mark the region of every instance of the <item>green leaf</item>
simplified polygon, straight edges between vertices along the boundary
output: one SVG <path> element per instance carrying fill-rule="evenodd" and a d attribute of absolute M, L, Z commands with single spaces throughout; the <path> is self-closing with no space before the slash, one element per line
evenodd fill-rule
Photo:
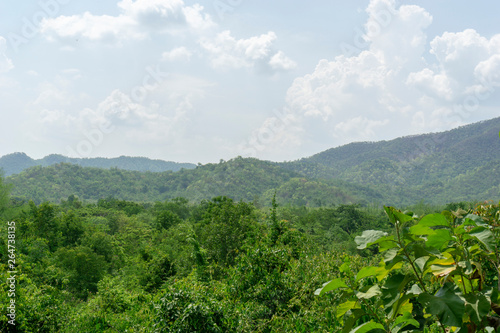
<path fill-rule="evenodd" d="M 394 320 L 394 324 L 391 328 L 391 333 L 397 333 L 401 331 L 404 328 L 409 325 L 412 325 L 418 328 L 421 324 L 413 318 L 411 314 L 412 313 L 406 312 L 401 316 L 397 317 L 395 321 Z"/>
<path fill-rule="evenodd" d="M 414 284 L 406 293 L 406 294 L 411 295 L 418 295 L 422 293 L 423 292 L 419 285 L 418 284 Z"/>
<path fill-rule="evenodd" d="M 366 277 L 377 275 L 379 271 L 379 267 L 372 266 L 368 266 L 361 269 L 357 274 L 355 280 L 357 282 Z"/>
<path fill-rule="evenodd" d="M 436 214 L 430 214 L 426 215 L 421 219 L 417 225 L 422 226 L 428 227 L 443 226 L 450 227 L 449 223 L 445 216 L 444 215 L 439 213 L 434 213 Z"/>
<path fill-rule="evenodd" d="M 434 230 L 434 233 L 429 235 L 426 242 L 426 246 L 431 247 L 436 249 L 440 249 L 447 243 L 453 239 L 449 230 L 447 229 L 436 229 L 438 230 Z"/>
<path fill-rule="evenodd" d="M 378 296 L 382 293 L 379 286 L 377 285 L 373 285 L 365 292 L 356 291 L 356 297 L 359 299 L 369 299 L 373 297 Z"/>
<path fill-rule="evenodd" d="M 434 276 L 439 277 L 443 277 L 447 275 L 456 270 L 457 267 L 454 265 L 431 265 L 430 268 Z"/>
<path fill-rule="evenodd" d="M 364 230 L 361 236 L 356 236 L 355 239 L 356 244 L 358 244 L 358 249 L 365 249 L 379 240 L 383 237 L 387 236 L 387 233 L 385 232 L 380 231 L 376 230 Z"/>
<path fill-rule="evenodd" d="M 478 239 L 485 247 L 488 251 L 493 252 L 495 249 L 495 238 L 493 234 L 488 228 L 482 227 L 476 227 L 469 232 L 469 236 L 470 235 Z"/>
<path fill-rule="evenodd" d="M 405 214 L 401 212 L 393 207 L 390 207 L 384 206 L 384 208 L 392 224 L 396 224 L 397 221 L 404 223 L 413 219 L 413 217 Z"/>
<path fill-rule="evenodd" d="M 350 333 L 364 333 L 381 331 L 384 332 L 385 330 L 384 326 L 379 323 L 377 323 L 372 320 L 373 321 L 367 322 L 350 331 Z"/>
<path fill-rule="evenodd" d="M 463 316 L 465 309 L 464 301 L 455 293 L 455 289 L 452 283 L 446 282 L 438 291 L 434 296 L 427 293 L 423 293 L 419 295 L 418 300 L 424 305 L 426 312 L 438 316 L 444 325 L 453 326 L 461 326 Z"/>
<path fill-rule="evenodd" d="M 484 317 L 488 314 L 491 306 L 490 302 L 485 295 L 479 294 L 480 295 L 472 294 L 468 294 L 464 296 L 466 300 L 465 306 L 465 310 L 473 322 L 480 323 Z"/>
<path fill-rule="evenodd" d="M 347 312 L 354 309 L 358 309 L 361 307 L 360 306 L 357 301 L 347 301 L 343 303 L 339 305 L 338 305 L 336 314 L 337 318 L 340 318 L 341 317 Z"/>
<path fill-rule="evenodd" d="M 398 245 L 396 241 L 394 241 L 394 236 L 392 235 L 384 238 L 384 239 L 377 242 L 379 246 L 379 252 L 383 252 L 387 250 L 392 249 L 396 247 L 398 247 Z"/>
<path fill-rule="evenodd" d="M 348 318 L 344 321 L 343 326 L 342 333 L 347 333 L 351 332 L 352 327 L 356 324 L 357 320 L 366 314 L 363 310 L 359 309 L 353 309 L 350 314 Z"/>
<path fill-rule="evenodd" d="M 338 279 L 335 279 L 325 283 L 322 288 L 317 289 L 314 293 L 316 295 L 321 295 L 329 291 L 335 290 L 341 288 L 349 288 L 341 278 L 336 278 Z"/>
<path fill-rule="evenodd" d="M 474 214 L 467 214 L 469 215 L 465 216 L 466 221 L 469 220 L 473 221 L 476 225 L 485 226 L 487 226 L 487 222 L 486 224 L 482 217 Z M 471 222 L 470 224 L 472 224 Z"/>

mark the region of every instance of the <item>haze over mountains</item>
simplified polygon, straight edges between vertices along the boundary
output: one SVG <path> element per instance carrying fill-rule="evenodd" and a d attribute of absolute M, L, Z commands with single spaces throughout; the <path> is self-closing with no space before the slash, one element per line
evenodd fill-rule
<path fill-rule="evenodd" d="M 61 163 L 66 163 L 79 165 L 85 167 L 93 167 L 109 169 L 114 167 L 125 170 L 158 172 L 169 171 L 178 171 L 183 168 L 188 169 L 193 169 L 197 165 L 189 163 L 181 163 L 159 160 L 155 160 L 143 157 L 134 157 L 122 156 L 115 158 L 71 158 L 56 154 L 49 155 L 41 159 L 33 159 L 24 153 L 14 153 L 0 157 L 0 168 L 4 170 L 6 176 L 19 173 L 28 168 L 35 166 L 48 166 Z"/>
<path fill-rule="evenodd" d="M 156 201 L 182 196 L 192 200 L 208 199 L 214 196 L 227 195 L 237 200 L 260 201 L 266 205 L 276 190 L 280 204 L 292 204 L 316 206 L 355 202 L 400 205 L 407 205 L 422 201 L 436 203 L 469 200 L 498 200 L 500 196 L 500 117 L 465 126 L 445 132 L 404 137 L 388 141 L 354 143 L 331 149 L 301 160 L 279 163 L 239 157 L 226 162 L 201 165 L 160 161 L 134 157 L 74 159 L 52 154 L 40 160 L 34 160 L 22 153 L 12 154 L 0 158 L 0 166 L 8 176 L 6 181 L 14 185 L 13 195 L 42 201 L 46 200 L 59 201 L 73 194 L 89 201 L 111 196 L 121 199 L 141 201 Z"/>

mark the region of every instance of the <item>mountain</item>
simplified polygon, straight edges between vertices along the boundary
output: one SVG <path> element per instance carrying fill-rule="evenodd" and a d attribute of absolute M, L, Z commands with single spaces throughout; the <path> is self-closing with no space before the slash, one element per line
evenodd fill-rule
<path fill-rule="evenodd" d="M 122 170 L 116 168 L 106 169 L 63 163 L 47 167 L 35 166 L 24 171 L 6 178 L 6 182 L 13 185 L 12 196 L 21 199 L 32 199 L 38 203 L 45 200 L 57 202 L 64 200 L 71 195 L 76 195 L 81 199 L 95 201 L 101 198 L 112 197 L 123 200 L 150 202 L 182 197 L 195 201 L 212 198 L 216 196 L 225 195 L 237 200 L 253 201 L 259 204 L 269 204 L 276 190 L 278 201 L 282 204 L 299 204 L 312 205 L 349 203 L 364 198 L 362 187 L 341 188 L 325 181 L 309 181 L 296 172 L 284 169 L 276 163 L 250 158 L 239 157 L 229 161 L 198 166 L 194 169 L 183 169 L 177 172 L 168 171 L 159 173 Z"/>
<path fill-rule="evenodd" d="M 61 163 L 65 163 L 74 164 L 86 167 L 108 168 L 116 168 L 125 170 L 158 172 L 169 171 L 178 171 L 182 169 L 194 169 L 196 165 L 189 163 L 181 163 L 158 160 L 154 160 L 143 157 L 130 157 L 122 156 L 115 158 L 71 158 L 55 154 L 49 155 L 41 159 L 36 160 L 31 158 L 24 153 L 14 153 L 0 157 L 0 169 L 3 169 L 5 176 L 9 176 L 13 174 L 17 174 L 26 169 L 35 166 L 49 166 Z"/>
<path fill-rule="evenodd" d="M 316 206 L 335 205 L 345 203 L 373 203 L 398 206 L 411 205 L 420 202 L 439 204 L 462 201 L 500 200 L 500 117 L 444 132 L 404 137 L 388 141 L 354 143 L 331 149 L 301 160 L 279 163 L 239 157 L 226 162 L 194 166 L 176 171 L 151 172 L 172 162 L 152 161 L 144 158 L 92 159 L 68 159 L 58 155 L 51 155 L 41 160 L 35 161 L 23 154 L 4 155 L 0 162 L 7 161 L 5 171 L 11 174 L 5 181 L 13 185 L 12 194 L 16 197 L 34 200 L 38 202 L 45 200 L 59 201 L 75 194 L 82 199 L 93 200 L 112 196 L 118 199 L 148 202 L 163 200 L 181 196 L 194 201 L 225 195 L 237 200 L 253 201 L 259 204 L 269 204 L 275 192 L 280 204 Z M 16 175 L 12 171 L 32 166 Z M 142 171 L 122 170 L 127 167 Z"/>
<path fill-rule="evenodd" d="M 457 200 L 495 199 L 499 197 L 500 178 L 495 171 L 500 164 L 500 117 L 489 120 L 472 124 L 444 132 L 403 137 L 388 141 L 354 143 L 331 149 L 301 160 L 280 164 L 285 168 L 299 173 L 306 177 L 321 179 L 338 179 L 377 188 L 384 193 L 386 200 L 401 203 L 415 202 L 421 199 L 442 202 Z"/>

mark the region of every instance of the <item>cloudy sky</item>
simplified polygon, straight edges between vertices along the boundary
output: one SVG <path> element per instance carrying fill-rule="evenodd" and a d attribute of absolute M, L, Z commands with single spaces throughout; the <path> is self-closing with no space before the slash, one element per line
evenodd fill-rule
<path fill-rule="evenodd" d="M 205 163 L 241 156 L 251 156 L 276 161 L 293 160 L 354 141 L 380 141 L 407 135 L 440 131 L 500 116 L 500 2 L 493 0 L 474 2 L 462 0 L 373 0 L 369 1 L 311 0 L 307 1 L 221 0 L 197 1 L 183 0 L 42 0 L 38 1 L 1 1 L 0 9 L 0 155 L 23 151 L 35 159 L 54 153 L 75 157 L 141 156 L 182 162 Z"/>

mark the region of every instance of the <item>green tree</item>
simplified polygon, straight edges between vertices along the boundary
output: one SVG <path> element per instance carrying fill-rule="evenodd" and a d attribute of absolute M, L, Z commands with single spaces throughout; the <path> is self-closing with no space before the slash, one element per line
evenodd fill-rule
<path fill-rule="evenodd" d="M 79 246 L 74 248 L 60 248 L 55 255 L 56 264 L 64 269 L 66 276 L 68 289 L 74 293 L 78 297 L 85 299 L 88 295 L 89 291 L 93 293 L 97 292 L 97 284 L 105 272 L 106 270 L 106 263 L 103 257 L 93 252 L 90 248 L 83 246 Z"/>
<path fill-rule="evenodd" d="M 156 228 L 160 230 L 163 229 L 168 229 L 173 226 L 178 224 L 182 221 L 181 219 L 176 213 L 169 210 L 164 210 L 160 212 L 157 214 L 155 221 Z"/>
<path fill-rule="evenodd" d="M 204 203 L 203 220 L 198 224 L 196 229 L 200 243 L 207 251 L 207 255 L 210 260 L 223 266 L 233 265 L 235 259 L 242 247 L 246 238 L 248 238 L 254 229 L 255 222 L 253 214 L 254 210 L 253 204 L 242 202 L 235 203 L 232 199 L 225 197 L 217 197 L 209 201 Z"/>

